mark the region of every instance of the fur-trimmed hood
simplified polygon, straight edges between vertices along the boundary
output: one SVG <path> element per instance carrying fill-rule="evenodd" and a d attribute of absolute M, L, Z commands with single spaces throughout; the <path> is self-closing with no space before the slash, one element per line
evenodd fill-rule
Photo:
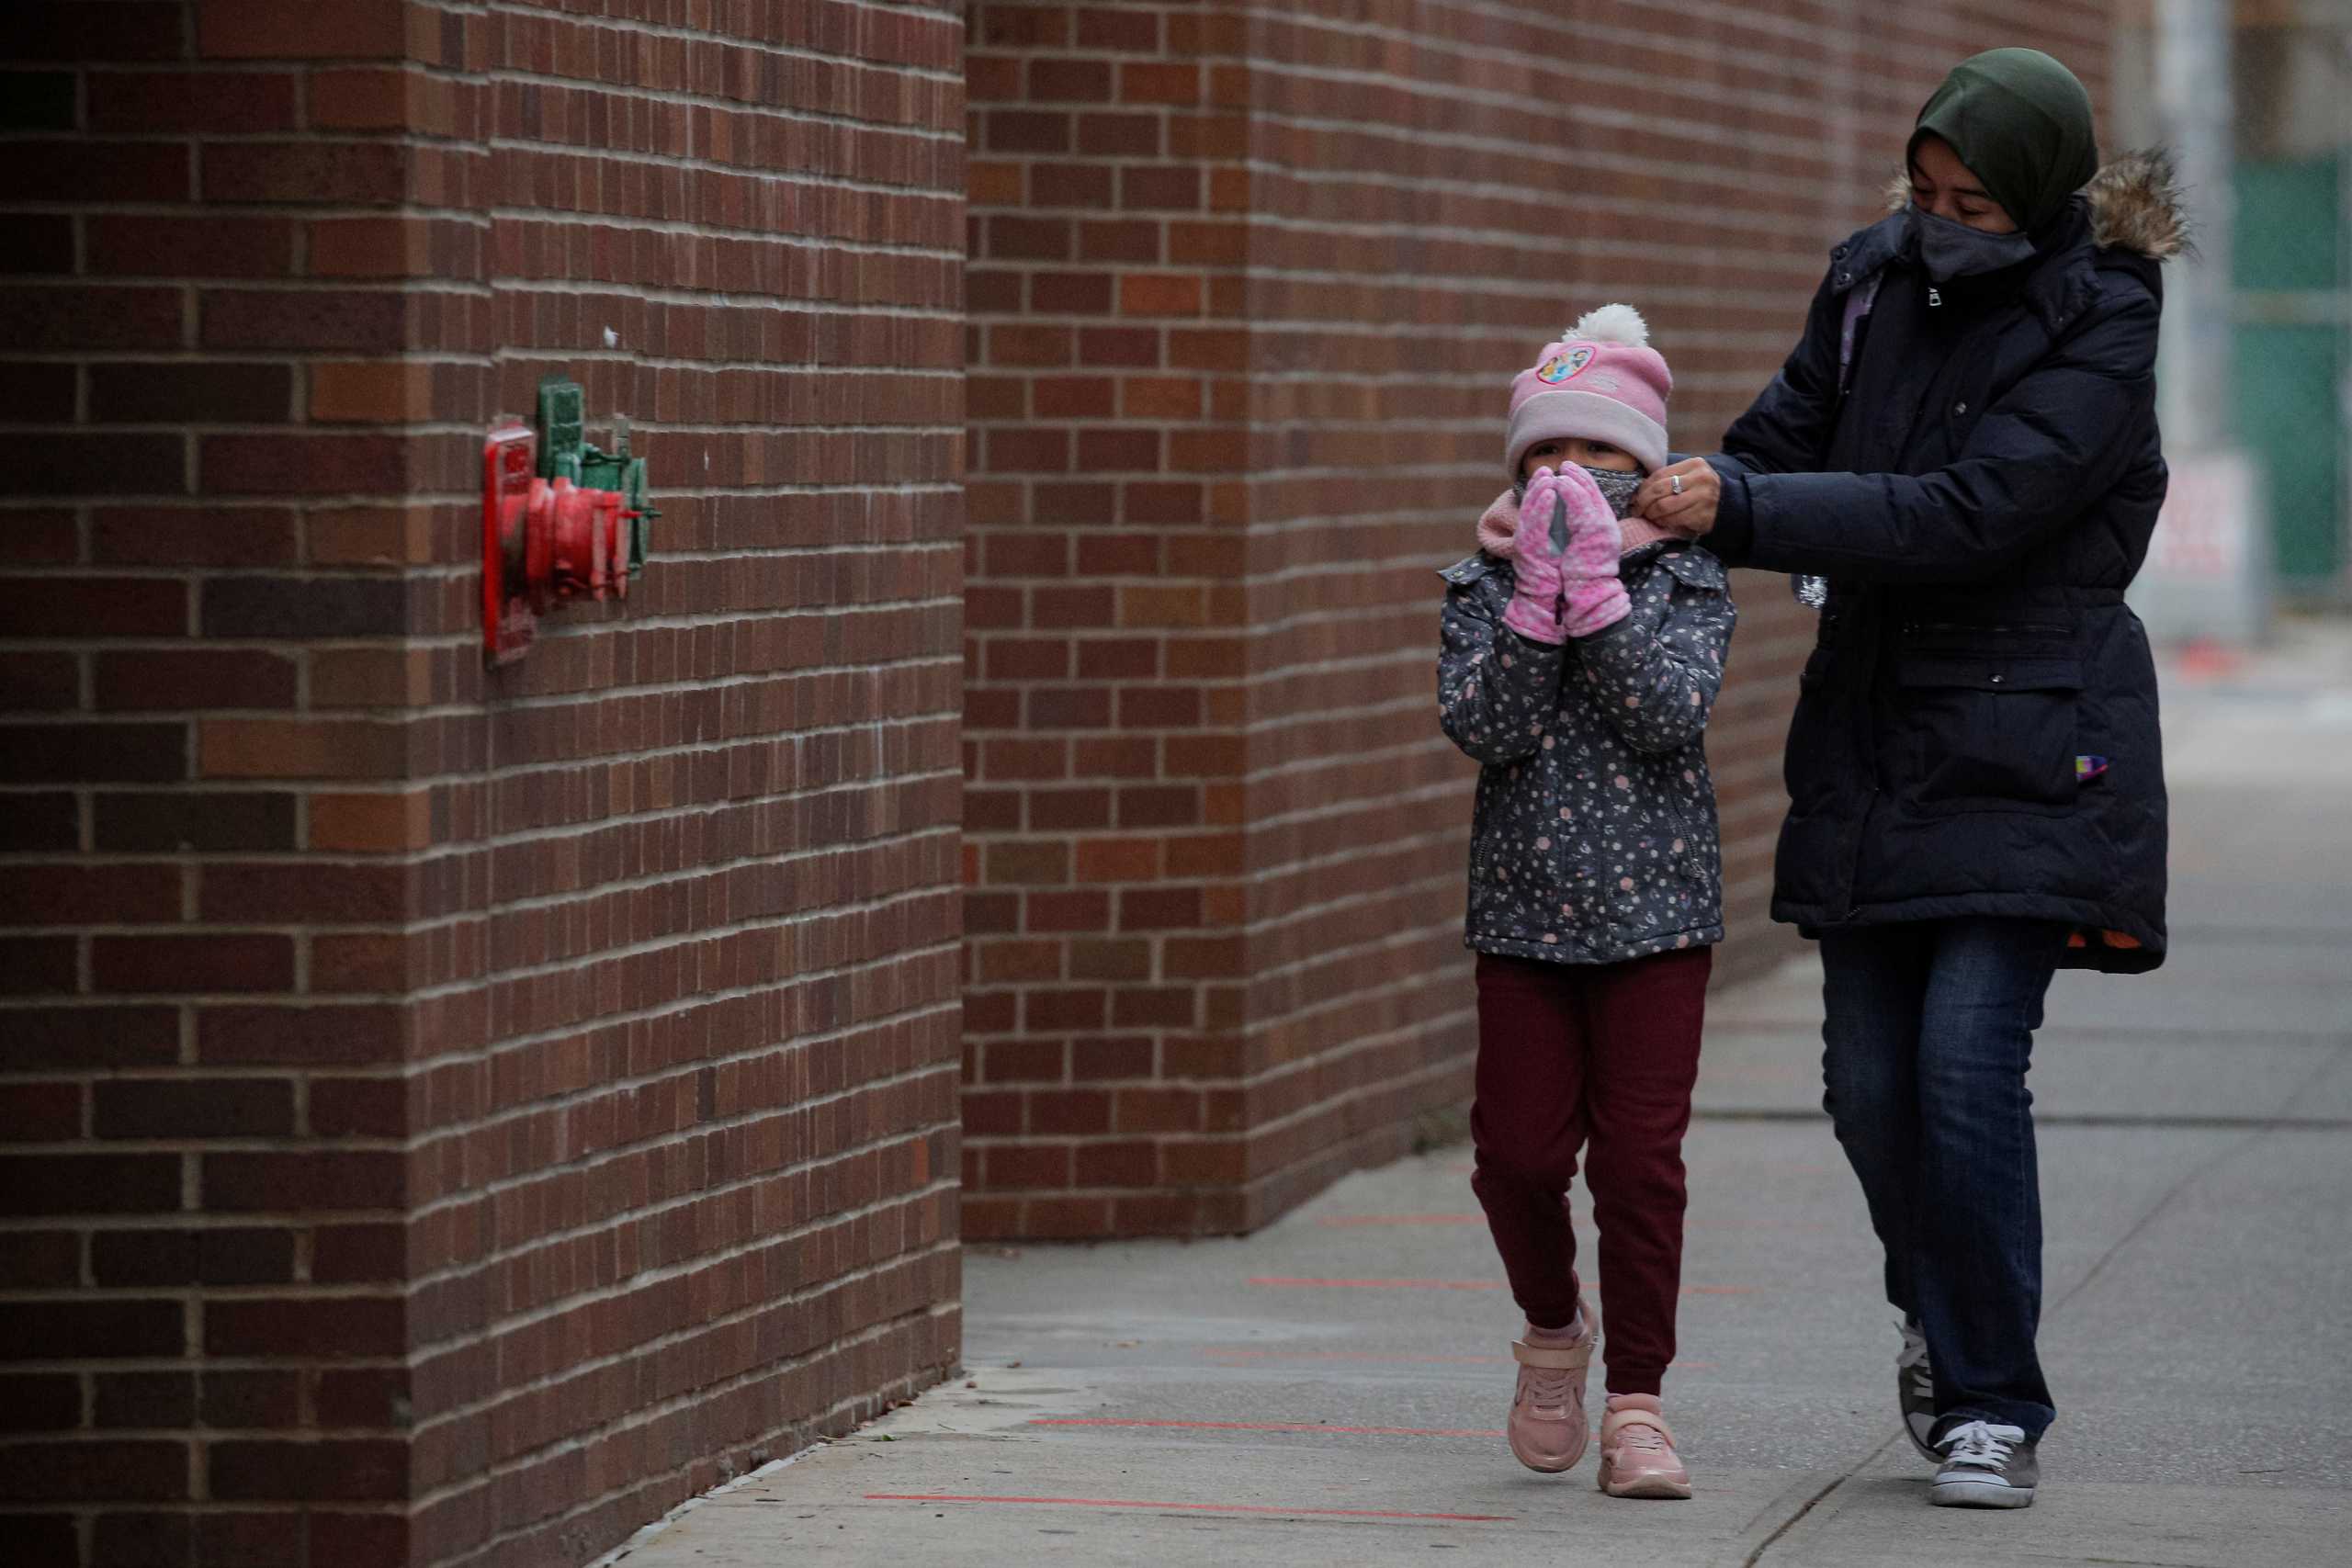
<path fill-rule="evenodd" d="M 2136 254 L 2161 264 L 2189 251 L 2192 240 L 2171 152 L 2158 148 L 2124 152 L 2104 165 L 2082 191 L 2089 214 L 2092 242 L 2099 248 Z M 1911 204 L 1911 186 L 1907 171 L 1898 170 L 1885 190 L 1887 211 L 1898 214 Z"/>

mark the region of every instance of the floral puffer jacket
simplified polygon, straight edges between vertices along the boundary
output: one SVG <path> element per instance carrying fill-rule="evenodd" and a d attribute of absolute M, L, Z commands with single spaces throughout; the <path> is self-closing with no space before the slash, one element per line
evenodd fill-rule
<path fill-rule="evenodd" d="M 1720 846 L 1715 803 L 1702 737 L 1722 679 L 1735 616 L 1724 567 L 1702 547 L 1657 540 L 1626 553 L 1621 568 L 1632 614 L 1605 630 L 1555 648 L 1521 637 L 1501 622 L 1514 591 L 1511 564 L 1484 550 L 1447 570 L 1438 680 L 1442 729 L 1465 754 L 1481 763 L 1470 858 L 1465 944 L 1486 953 L 1577 964 L 1608 964 L 1722 940 Z"/>

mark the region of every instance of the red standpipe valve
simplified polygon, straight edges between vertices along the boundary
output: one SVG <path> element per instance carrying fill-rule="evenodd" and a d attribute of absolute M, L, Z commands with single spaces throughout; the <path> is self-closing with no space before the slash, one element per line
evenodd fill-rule
<path fill-rule="evenodd" d="M 536 637 L 536 618 L 574 599 L 626 598 L 628 589 L 629 526 L 639 515 L 618 491 L 581 488 L 566 478 L 547 480 L 535 476 L 534 432 L 517 423 L 492 432 L 485 446 L 483 511 L 485 654 L 492 665 L 520 659 Z"/>

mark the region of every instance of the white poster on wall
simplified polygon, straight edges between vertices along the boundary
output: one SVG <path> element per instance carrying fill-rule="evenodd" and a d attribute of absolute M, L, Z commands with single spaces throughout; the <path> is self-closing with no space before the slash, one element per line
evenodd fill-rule
<path fill-rule="evenodd" d="M 2219 448 L 2183 455 L 2166 454 L 2171 469 L 2168 491 L 2143 568 L 2130 592 L 2129 600 L 2159 645 L 2210 640 L 2242 646 L 2260 641 L 2267 628 L 2271 564 L 2267 540 L 2267 503 L 2262 467 L 2244 449 Z"/>

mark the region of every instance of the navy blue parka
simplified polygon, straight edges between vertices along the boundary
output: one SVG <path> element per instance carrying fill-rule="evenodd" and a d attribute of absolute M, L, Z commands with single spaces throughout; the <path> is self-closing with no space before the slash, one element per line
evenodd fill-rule
<path fill-rule="evenodd" d="M 2109 167 L 2042 236 L 2033 260 L 1991 276 L 1935 285 L 1917 266 L 1899 212 L 1837 246 L 1799 345 L 1712 459 L 1724 486 L 1710 548 L 1729 564 L 1824 576 L 1831 585 L 1788 740 L 1785 776 L 1791 804 L 1777 852 L 1773 914 L 1811 932 L 1976 914 L 2064 922 L 2082 937 L 2068 962 L 2122 973 L 2155 968 L 2165 954 L 2166 811 L 2154 667 L 2146 637 L 2123 593 L 2143 560 L 2166 487 L 2154 403 L 2162 261 L 2180 248 L 2178 210 L 2161 161 L 2129 158 Z"/>

